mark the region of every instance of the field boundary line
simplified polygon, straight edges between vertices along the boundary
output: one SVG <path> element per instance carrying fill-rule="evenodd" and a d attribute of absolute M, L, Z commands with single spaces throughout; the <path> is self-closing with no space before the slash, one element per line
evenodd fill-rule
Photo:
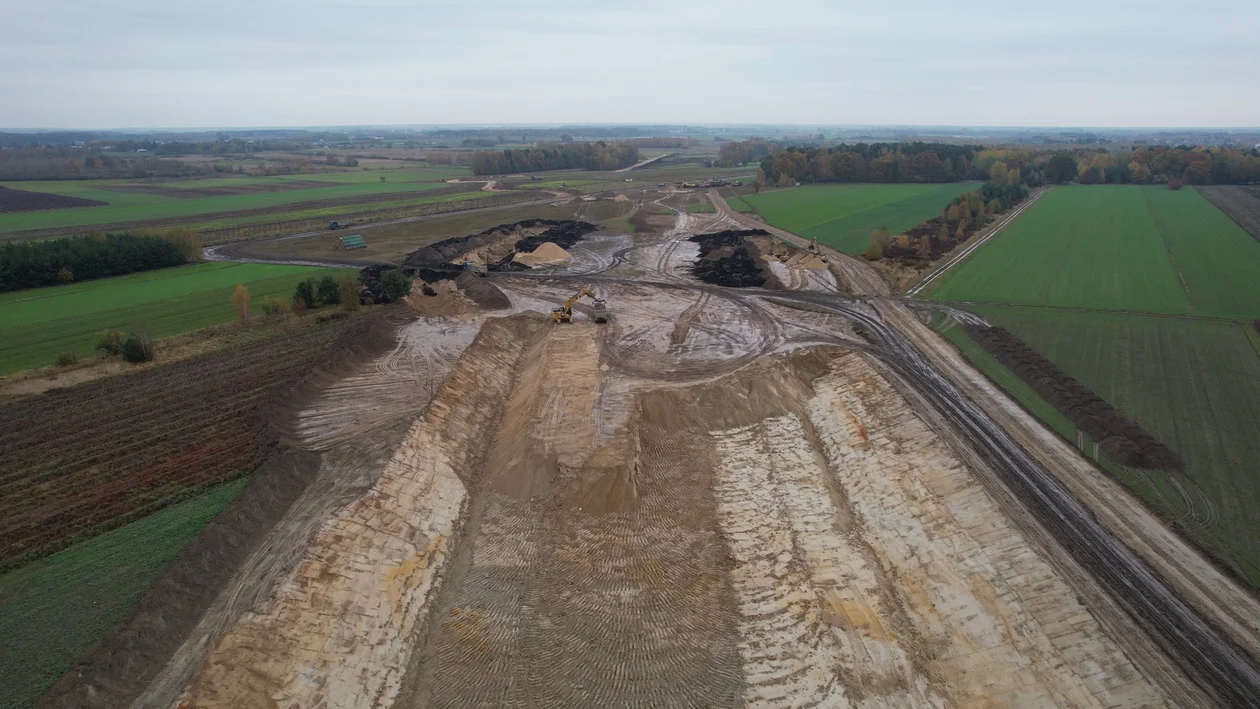
<path fill-rule="evenodd" d="M 1097 314 L 1142 317 L 1163 318 L 1224 323 L 1241 323 L 1250 321 L 1237 316 L 1190 313 L 1169 313 L 1165 312 L 1107 308 L 1088 308 L 1080 306 L 1034 304 L 1016 303 L 997 301 L 959 300 L 942 300 L 937 302 L 966 308 L 972 306 L 1029 310 L 1043 310 L 1057 312 L 1070 312 L 1084 314 Z"/>
<path fill-rule="evenodd" d="M 1048 185 L 1034 196 L 1026 201 L 992 228 L 988 234 L 982 237 L 944 264 L 931 272 L 922 280 L 906 292 L 906 297 L 913 297 L 921 293 L 924 289 L 942 276 L 954 266 L 966 259 L 977 249 L 1003 230 L 1051 189 Z"/>
<path fill-rule="evenodd" d="M 1253 324 L 1244 324 L 1243 326 L 1245 335 L 1252 345 L 1255 350 L 1258 358 L 1260 355 L 1260 333 Z"/>

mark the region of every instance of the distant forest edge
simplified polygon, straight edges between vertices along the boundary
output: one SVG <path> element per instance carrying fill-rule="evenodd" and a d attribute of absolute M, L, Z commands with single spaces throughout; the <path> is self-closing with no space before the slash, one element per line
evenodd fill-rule
<path fill-rule="evenodd" d="M 1082 148 L 1071 150 L 1042 150 L 1022 148 L 986 148 L 982 146 L 919 142 L 842 144 L 828 147 L 810 147 L 754 138 L 746 141 L 724 143 L 719 150 L 718 166 L 759 164 L 761 184 L 787 186 L 796 183 L 838 182 L 911 183 L 949 182 L 969 179 L 988 180 L 992 166 L 999 162 L 1020 171 L 1021 179 L 1029 184 L 1078 182 L 1082 184 L 1243 184 L 1260 182 L 1260 149 L 1147 146 L 1117 151 L 1100 148 Z"/>
<path fill-rule="evenodd" d="M 72 237 L 43 241 L 0 244 L 0 292 L 59 285 L 182 265 L 200 258 L 200 239 L 195 231 L 188 229 L 174 229 L 150 235 L 126 233 L 95 234 L 87 237 Z"/>
<path fill-rule="evenodd" d="M 474 175 L 486 175 L 566 169 L 613 170 L 631 166 L 640 160 L 638 147 L 632 143 L 626 142 L 608 143 L 599 141 L 592 143 L 587 142 L 559 143 L 540 142 L 533 148 L 505 149 L 501 151 L 480 151 L 473 153 L 471 167 Z"/>

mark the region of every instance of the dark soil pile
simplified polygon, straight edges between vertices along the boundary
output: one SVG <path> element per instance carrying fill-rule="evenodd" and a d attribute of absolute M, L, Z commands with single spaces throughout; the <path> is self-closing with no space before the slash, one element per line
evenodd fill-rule
<path fill-rule="evenodd" d="M 1104 451 L 1121 463 L 1137 468 L 1179 470 L 1183 465 L 1178 455 L 1111 405 L 1004 328 L 965 325 L 966 330 L 975 341 L 1072 421 L 1081 430 L 1093 437 Z"/>
<path fill-rule="evenodd" d="M 483 309 L 496 310 L 510 307 L 510 302 L 506 295 L 495 285 L 469 271 L 465 271 L 455 278 L 455 284 L 464 295 Z"/>
<path fill-rule="evenodd" d="M 398 266 L 384 265 L 374 265 L 361 269 L 359 276 L 359 281 L 363 288 L 360 301 L 364 304 L 382 304 L 390 302 L 390 298 L 381 280 L 383 273 L 392 270 L 397 270 Z M 419 277 L 427 282 L 435 282 L 440 277 L 428 278 Z"/>
<path fill-rule="evenodd" d="M 692 273 L 703 282 L 730 287 L 760 287 L 766 284 L 767 276 L 757 256 L 756 247 L 744 238 L 751 236 L 769 236 L 763 229 L 733 230 L 693 236 L 690 240 L 698 244 L 700 249 L 700 257 L 692 266 Z"/>
<path fill-rule="evenodd" d="M 408 255 L 403 266 L 407 272 L 429 282 L 458 276 L 463 267 L 450 262 L 468 252 L 493 243 L 517 231 L 544 226 L 549 228 L 539 234 L 525 237 L 517 241 L 512 252 L 487 267 L 491 271 L 527 270 L 526 266 L 512 261 L 516 252 L 531 252 L 544 242 L 552 242 L 567 250 L 587 234 L 598 229 L 596 225 L 577 220 L 528 219 L 514 223 L 495 226 L 477 234 L 446 239 L 417 250 Z"/>

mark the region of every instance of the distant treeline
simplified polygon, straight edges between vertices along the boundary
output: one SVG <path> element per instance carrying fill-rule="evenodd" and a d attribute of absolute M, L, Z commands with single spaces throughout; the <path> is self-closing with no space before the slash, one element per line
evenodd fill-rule
<path fill-rule="evenodd" d="M 194 176 L 215 172 L 211 167 L 139 154 L 124 156 L 100 153 L 90 149 L 61 146 L 0 150 L 0 180 L 41 180 L 64 179 L 160 177 Z"/>
<path fill-rule="evenodd" d="M 1129 151 L 1088 150 L 1064 151 L 1036 156 L 1037 160 L 1044 161 L 1045 181 L 1053 183 L 1078 182 L 1082 184 L 1166 183 L 1171 180 L 1197 185 L 1226 184 L 1243 184 L 1260 182 L 1260 152 L 1255 149 L 1167 147 L 1160 146 Z"/>
<path fill-rule="evenodd" d="M 781 146 L 758 138 L 747 141 L 724 143 L 719 150 L 718 166 L 729 166 L 759 161 L 764 183 L 772 185 L 820 182 L 947 182 L 968 179 L 971 175 L 972 160 L 982 147 L 933 143 L 866 143 L 825 147 L 811 147 Z"/>
<path fill-rule="evenodd" d="M 85 237 L 72 237 L 54 240 L 0 244 L 0 292 L 63 284 L 181 265 L 191 260 L 190 253 L 199 250 L 199 242 L 192 230 L 175 230 L 167 236 L 150 236 L 127 233 L 97 234 Z"/>
<path fill-rule="evenodd" d="M 638 148 L 628 143 L 609 143 L 599 142 L 552 143 L 540 142 L 534 148 L 508 149 L 500 151 L 481 151 L 473 154 L 471 165 L 474 175 L 485 175 L 565 169 L 608 170 L 617 169 L 631 165 L 640 160 Z"/>
<path fill-rule="evenodd" d="M 944 182 L 968 179 L 989 180 L 991 167 L 998 161 L 1020 172 L 1021 180 L 1028 184 L 1079 182 L 1083 184 L 1124 183 L 1140 184 L 1179 181 L 1190 184 L 1242 184 L 1260 182 L 1260 150 L 1210 147 L 1139 147 L 1133 150 L 1108 148 L 1079 148 L 1071 150 L 1042 150 L 1022 148 L 994 148 L 936 143 L 874 143 L 823 147 L 791 145 L 757 138 L 722 144 L 716 164 L 723 166 L 758 163 L 763 184 L 784 186 L 799 182 Z"/>

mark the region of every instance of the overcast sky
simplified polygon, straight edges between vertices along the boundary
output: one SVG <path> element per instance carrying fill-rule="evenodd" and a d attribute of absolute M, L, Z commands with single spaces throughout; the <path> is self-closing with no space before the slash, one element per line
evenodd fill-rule
<path fill-rule="evenodd" d="M 1260 121 L 1260 0 L 1053 0 L 1048 2 L 907 0 L 824 1 L 567 0 L 214 0 L 0 0 L 4 29 L 0 47 L 0 128 L 204 127 L 375 124 L 620 122 L 1088 126 L 1257 126 Z"/>

